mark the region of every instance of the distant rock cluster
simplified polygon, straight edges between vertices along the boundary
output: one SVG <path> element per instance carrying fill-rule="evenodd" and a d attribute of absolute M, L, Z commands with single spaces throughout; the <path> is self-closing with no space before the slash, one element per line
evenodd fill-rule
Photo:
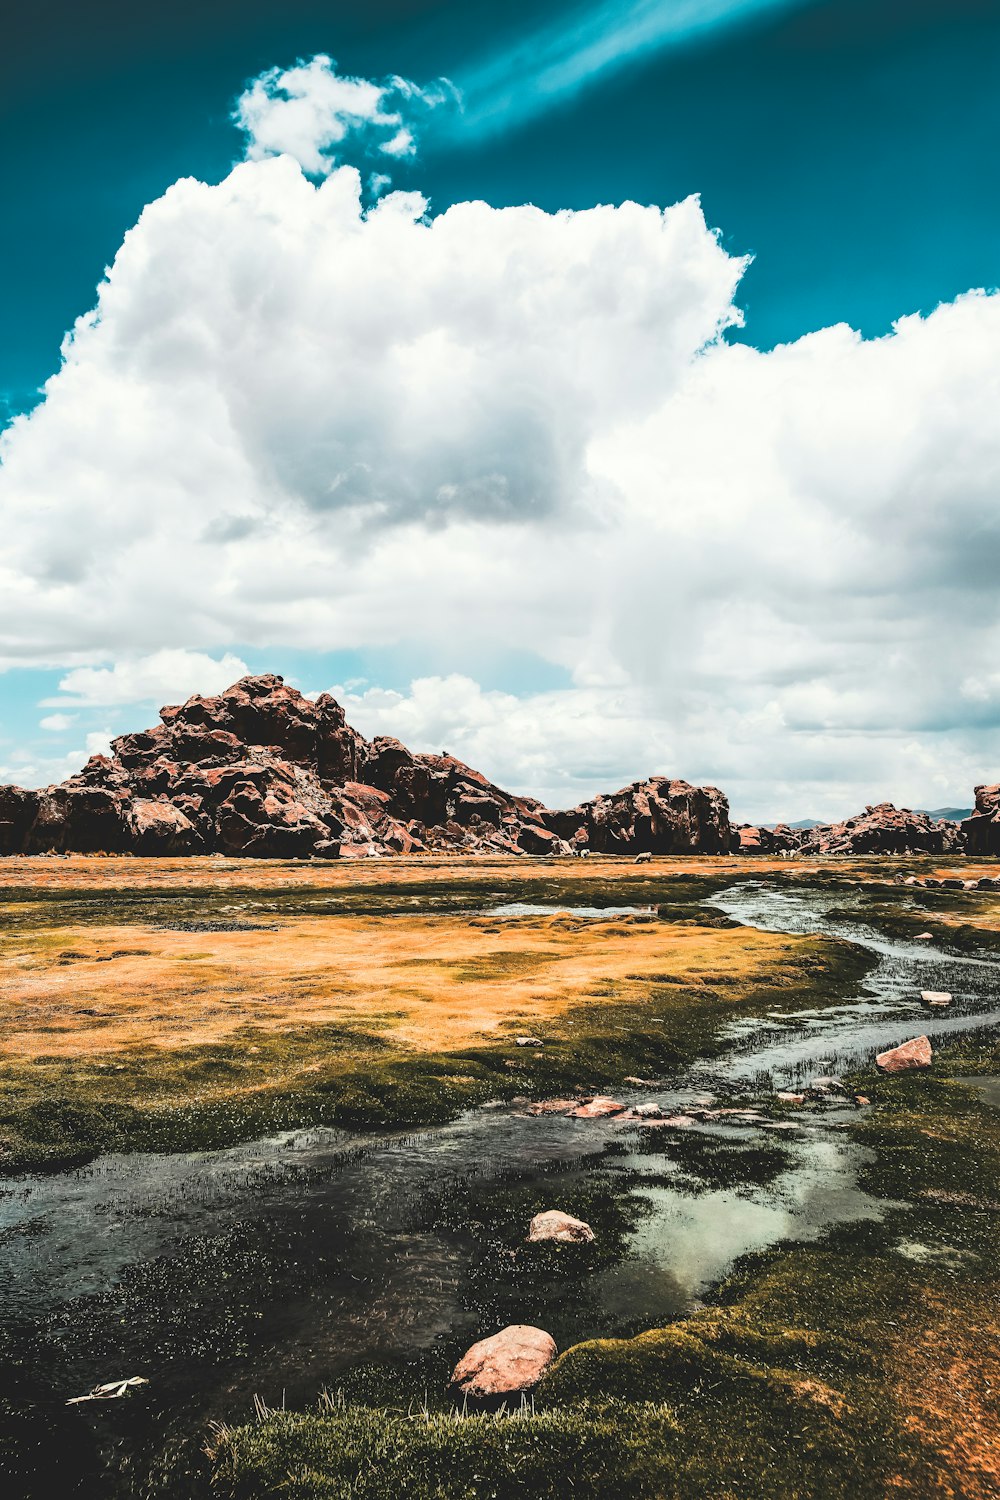
<path fill-rule="evenodd" d="M 864 811 L 842 822 L 798 829 L 780 823 L 773 828 L 745 827 L 738 829 L 741 849 L 751 852 L 815 855 L 848 854 L 943 854 L 964 848 L 961 824 L 942 819 L 934 819 L 926 813 L 896 808 L 891 802 L 867 806 Z"/>
<path fill-rule="evenodd" d="M 159 726 L 115 739 L 110 757 L 92 756 L 82 771 L 61 784 L 38 790 L 0 786 L 0 854 L 92 852 L 174 856 L 213 853 L 244 857 L 330 857 L 437 851 L 542 855 L 582 853 L 728 853 L 734 844 L 726 797 L 716 789 L 656 776 L 566 811 L 551 811 L 534 799 L 513 796 L 450 755 L 414 754 L 392 737 L 367 740 L 347 723 L 342 707 L 327 693 L 310 700 L 275 675 L 247 676 L 216 697 L 197 696 L 161 711 Z"/>
<path fill-rule="evenodd" d="M 961 824 L 881 803 L 842 823 L 804 827 L 732 827 L 727 799 L 719 789 L 656 776 L 559 812 L 507 792 L 453 756 L 413 753 L 391 736 L 367 740 L 347 723 L 343 709 L 328 693 L 309 700 L 277 675 L 247 676 L 216 697 L 199 696 L 161 710 L 160 725 L 115 739 L 110 757 L 96 755 L 68 781 L 39 790 L 0 785 L 0 855 L 79 852 L 174 856 L 216 853 L 230 856 L 279 858 L 357 856 L 429 851 L 516 854 L 727 854 L 733 852 L 794 855 L 947 853 L 1000 854 L 1000 785 L 977 787 L 975 813 Z"/>
<path fill-rule="evenodd" d="M 973 855 L 1000 856 L 1000 784 L 975 788 L 975 810 L 971 817 L 959 822 L 884 803 L 867 806 L 863 812 L 843 822 L 802 828 L 779 824 L 772 828 L 761 826 L 740 826 L 737 830 L 741 852 L 787 855 L 944 854 L 958 852 Z"/>

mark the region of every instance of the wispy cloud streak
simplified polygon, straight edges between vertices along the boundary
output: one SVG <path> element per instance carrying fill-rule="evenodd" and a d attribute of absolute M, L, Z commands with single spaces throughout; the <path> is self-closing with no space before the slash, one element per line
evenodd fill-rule
<path fill-rule="evenodd" d="M 569 12 L 563 19 L 525 37 L 516 46 L 475 66 L 457 79 L 464 99 L 464 113 L 458 128 L 465 134 L 484 134 L 515 126 L 569 98 L 595 80 L 652 53 L 704 41 L 712 32 L 743 25 L 804 6 L 811 0 L 630 0 L 603 0 L 599 4 Z"/>

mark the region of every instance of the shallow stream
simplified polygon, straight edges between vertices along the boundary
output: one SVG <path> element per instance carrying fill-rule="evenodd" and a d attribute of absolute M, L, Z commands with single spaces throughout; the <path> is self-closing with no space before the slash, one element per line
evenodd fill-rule
<path fill-rule="evenodd" d="M 171 1432 L 247 1417 L 256 1394 L 270 1404 L 306 1405 L 360 1364 L 423 1360 L 433 1380 L 470 1341 L 513 1320 L 546 1326 L 561 1347 L 595 1335 L 629 1334 L 684 1314 L 748 1251 L 820 1236 L 836 1224 L 881 1218 L 888 1209 L 857 1186 L 862 1156 L 841 1128 L 855 1113 L 847 1103 L 809 1110 L 788 1130 L 712 1121 L 684 1131 L 530 1115 L 516 1105 L 481 1108 L 444 1127 L 362 1141 L 331 1130 L 300 1131 L 226 1151 L 172 1156 L 107 1156 L 78 1171 L 11 1182 L 0 1187 L 0 1282 L 17 1394 L 38 1416 L 40 1471 L 53 1461 L 45 1442 L 75 1444 L 79 1460 L 68 1493 L 112 1495 L 110 1475 L 144 1459 Z M 724 1055 L 660 1086 L 626 1089 L 619 1098 L 679 1109 L 710 1093 L 723 1101 L 754 1090 L 799 1084 L 870 1061 L 874 1052 L 920 1032 L 940 1036 L 1000 1021 L 1000 964 L 892 941 L 844 914 L 845 896 L 747 881 L 713 897 L 710 905 L 742 923 L 771 931 L 843 937 L 874 952 L 878 960 L 856 997 L 840 1005 L 732 1025 Z M 522 1246 L 531 1214 L 550 1206 L 582 1214 L 599 1232 L 593 1255 L 573 1250 L 573 1267 Z M 147 1392 L 128 1401 L 66 1409 L 63 1402 L 102 1381 L 138 1375 L 150 1380 Z M 919 1003 L 921 989 L 951 990 L 955 1002 L 945 1014 L 929 1014 Z"/>

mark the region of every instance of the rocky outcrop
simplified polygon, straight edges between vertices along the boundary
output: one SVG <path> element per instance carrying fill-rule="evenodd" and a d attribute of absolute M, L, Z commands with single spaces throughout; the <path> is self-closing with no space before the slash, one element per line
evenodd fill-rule
<path fill-rule="evenodd" d="M 971 817 L 960 824 L 967 852 L 974 855 L 1000 855 L 1000 784 L 976 786 L 975 791 L 975 809 Z"/>
<path fill-rule="evenodd" d="M 65 783 L 38 791 L 0 786 L 0 853 L 98 852 L 172 856 L 212 853 L 243 857 L 295 858 L 439 851 L 533 854 L 585 852 L 727 853 L 732 840 L 726 799 L 719 791 L 658 777 L 561 813 L 548 810 L 538 800 L 511 795 L 451 755 L 415 754 L 389 736 L 368 741 L 347 723 L 342 707 L 327 694 L 309 700 L 277 675 L 246 676 L 224 692 L 162 709 L 158 726 L 114 740 L 110 757 L 96 756 Z"/>
<path fill-rule="evenodd" d="M 552 833 L 573 847 L 586 847 L 598 853 L 624 853 L 681 854 L 690 853 L 727 854 L 735 842 L 728 818 L 728 802 L 722 792 L 713 787 L 695 787 L 684 781 L 657 778 L 633 783 L 616 793 L 600 796 L 566 812 L 543 812 L 542 820 Z"/>
<path fill-rule="evenodd" d="M 920 853 L 941 854 L 960 848 L 962 843 L 960 826 L 956 823 L 932 819 L 927 814 L 896 808 L 891 802 L 866 807 L 863 812 L 841 823 L 818 826 L 805 832 L 799 848 L 805 854 L 885 854 L 900 855 Z"/>
<path fill-rule="evenodd" d="M 749 825 L 740 825 L 737 830 L 740 854 L 783 854 L 796 852 L 802 848 L 808 835 L 805 830 L 792 828 L 784 824 L 778 824 L 773 827 Z"/>

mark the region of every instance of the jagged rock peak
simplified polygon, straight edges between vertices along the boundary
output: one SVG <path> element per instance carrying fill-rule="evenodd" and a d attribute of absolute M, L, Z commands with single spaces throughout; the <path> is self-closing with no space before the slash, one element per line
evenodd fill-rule
<path fill-rule="evenodd" d="M 36 792 L 14 787 L 0 787 L 0 853 L 96 851 L 175 855 L 214 852 L 244 856 L 289 857 L 422 851 L 525 853 L 619 852 L 728 852 L 732 841 L 726 798 L 718 791 L 659 776 L 594 799 L 566 812 L 547 811 L 538 800 L 510 794 L 455 757 L 413 753 L 397 740 L 383 735 L 369 742 L 348 723 L 342 706 L 327 693 L 310 700 L 275 673 L 247 676 L 215 696 L 194 695 L 182 704 L 163 707 L 157 726 L 114 739 L 111 757 L 97 756 L 65 783 Z"/>

